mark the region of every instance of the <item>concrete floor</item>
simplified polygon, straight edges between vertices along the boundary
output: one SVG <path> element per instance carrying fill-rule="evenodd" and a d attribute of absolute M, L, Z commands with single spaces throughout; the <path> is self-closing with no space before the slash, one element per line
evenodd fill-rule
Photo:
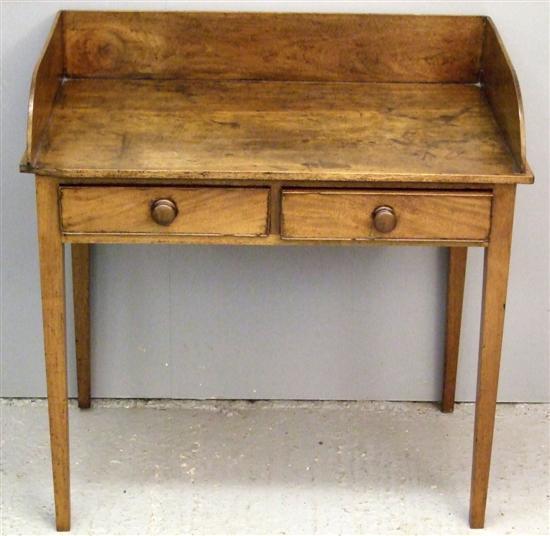
<path fill-rule="evenodd" d="M 550 534 L 549 505 L 549 405 L 499 405 L 486 529 L 482 532 L 467 529 L 473 405 L 461 403 L 452 415 L 441 414 L 435 405 L 421 403 L 341 402 L 146 402 L 97 400 L 91 410 L 81 411 L 71 406 L 72 506 L 73 534 L 101 535 L 178 534 L 413 534 L 417 535 L 494 534 Z M 54 534 L 46 402 L 4 400 L 0 407 L 2 414 L 2 535 Z"/>

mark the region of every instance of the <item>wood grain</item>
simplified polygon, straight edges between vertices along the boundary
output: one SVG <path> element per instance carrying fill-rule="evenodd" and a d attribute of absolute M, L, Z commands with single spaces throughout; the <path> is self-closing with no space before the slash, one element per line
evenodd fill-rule
<path fill-rule="evenodd" d="M 74 244 L 71 246 L 72 262 L 73 302 L 74 309 L 75 341 L 77 370 L 78 404 L 81 409 L 89 408 L 91 401 L 91 387 L 90 320 L 90 251 L 91 247 L 87 244 Z"/>
<path fill-rule="evenodd" d="M 65 83 L 49 124 L 47 141 L 34 164 L 36 172 L 61 177 L 100 177 L 172 179 L 297 180 L 456 182 L 468 183 L 531 182 L 530 174 L 516 174 L 516 165 L 495 122 L 485 97 L 479 87 L 450 84 L 375 84 L 114 80 L 72 80 Z"/>
<path fill-rule="evenodd" d="M 283 239 L 278 235 L 272 234 L 265 236 L 244 237 L 240 236 L 221 236 L 166 234 L 162 235 L 115 233 L 101 233 L 89 234 L 67 233 L 62 236 L 65 243 L 78 244 L 174 244 L 201 245 L 218 245 L 261 246 L 267 247 L 276 246 L 320 246 L 322 241 L 322 246 L 362 246 L 366 247 L 381 246 L 410 246 L 453 247 L 486 247 L 489 241 L 473 240 L 445 239 L 436 240 L 432 239 L 386 239 L 382 238 L 374 240 L 343 240 L 333 239 L 329 240 L 317 239 Z"/>
<path fill-rule="evenodd" d="M 486 246 L 482 322 L 477 392 L 470 514 L 471 527 L 482 527 L 484 522 L 494 422 L 516 184 L 534 180 L 526 161 L 522 104 L 515 73 L 493 23 L 484 17 L 227 13 L 105 12 L 65 11 L 57 19 L 32 81 L 26 151 L 20 169 L 36 173 L 38 222 L 47 381 L 57 529 L 70 529 L 69 467 L 63 242 L 72 243 L 79 406 L 90 406 L 89 243 L 154 243 L 278 245 L 425 245 L 450 247 L 446 357 L 442 409 L 453 409 L 467 246 Z M 178 215 L 167 227 L 154 222 L 150 207 L 161 198 L 177 205 Z M 387 205 L 397 214 L 397 225 L 392 231 L 392 210 L 386 209 L 387 234 L 376 230 L 371 220 L 375 207 Z M 167 224 L 177 210 L 167 201 L 163 204 Z"/>
<path fill-rule="evenodd" d="M 441 408 L 443 412 L 452 412 L 454 409 L 459 348 L 465 280 L 467 257 L 467 247 L 454 247 L 449 249 L 448 281 L 447 286 L 447 307 L 445 353 L 444 370 Z"/>
<path fill-rule="evenodd" d="M 302 180 L 298 179 L 287 181 L 274 179 L 270 174 L 264 179 L 249 180 L 221 178 L 215 180 L 202 178 L 177 180 L 165 178 L 152 179 L 148 178 L 138 178 L 126 179 L 118 177 L 56 177 L 62 186 L 80 186 L 84 187 L 93 186 L 168 186 L 172 187 L 191 186 L 198 186 L 217 187 L 221 186 L 234 187 L 268 187 L 273 191 L 279 188 L 287 187 L 298 188 L 343 188 L 347 190 L 378 189 L 393 189 L 398 190 L 404 188 L 403 180 L 398 182 L 386 181 L 345 181 L 339 180 L 335 181 L 325 180 Z M 406 188 L 412 190 L 423 190 L 490 191 L 492 186 L 476 183 L 416 182 L 412 181 L 406 183 Z"/>
<path fill-rule="evenodd" d="M 28 109 L 27 146 L 22 162 L 25 167 L 35 159 L 50 116 L 54 105 L 55 99 L 60 87 L 64 69 L 63 58 L 63 36 L 61 16 L 58 14 L 55 19 L 40 59 L 37 64 L 32 77 Z"/>
<path fill-rule="evenodd" d="M 376 192 L 364 191 L 344 192 L 336 190 L 284 190 L 282 202 L 282 227 L 281 234 L 283 238 L 370 240 L 384 239 L 415 240 L 431 240 L 453 239 L 478 241 L 482 242 L 487 239 L 490 225 L 491 195 L 487 193 L 444 193 L 396 191 Z M 373 211 L 380 206 L 389 206 L 393 208 L 397 217 L 397 225 L 393 231 L 386 233 L 378 232 L 373 224 Z"/>
<path fill-rule="evenodd" d="M 518 171 L 524 172 L 527 166 L 526 157 L 524 119 L 522 99 L 519 85 L 515 71 L 492 19 L 488 19 L 485 34 L 482 59 L 481 79 L 495 118 L 515 159 Z"/>
<path fill-rule="evenodd" d="M 474 434 L 470 511 L 470 526 L 475 529 L 484 527 L 495 416 L 506 300 L 514 212 L 515 186 L 500 186 L 494 188 L 494 195 L 490 241 L 485 253 L 481 327 Z"/>
<path fill-rule="evenodd" d="M 182 188 L 94 187 L 78 188 L 62 187 L 60 191 L 62 228 L 64 233 L 119 233 L 159 235 L 166 234 L 201 235 L 262 236 L 268 234 L 269 208 L 269 188 Z M 178 214 L 175 220 L 168 226 L 159 225 L 151 218 L 151 206 L 157 199 L 169 199 L 177 205 Z"/>
<path fill-rule="evenodd" d="M 55 505 L 57 531 L 70 531 L 70 485 L 67 374 L 65 329 L 65 302 L 64 251 L 59 226 L 58 198 L 57 193 L 58 187 L 55 180 L 36 177 L 36 188 L 40 269 L 47 390 Z"/>
<path fill-rule="evenodd" d="M 69 11 L 64 13 L 67 73 L 71 77 L 98 77 L 219 79 L 388 82 L 477 82 L 484 23 L 483 17 L 425 16 L 339 14 L 140 12 L 101 12 Z"/>

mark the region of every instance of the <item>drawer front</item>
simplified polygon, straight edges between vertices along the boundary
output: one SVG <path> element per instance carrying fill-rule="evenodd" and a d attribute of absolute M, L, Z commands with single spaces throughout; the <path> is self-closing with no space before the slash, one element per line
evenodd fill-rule
<path fill-rule="evenodd" d="M 488 193 L 450 192 L 365 191 L 307 190 L 284 190 L 282 204 L 282 238 L 289 239 L 364 240 L 444 240 L 486 241 L 489 235 L 492 194 Z"/>
<path fill-rule="evenodd" d="M 265 236 L 268 232 L 268 209 L 269 189 L 265 188 L 173 187 L 60 187 L 61 226 L 64 233 L 99 234 L 165 234 L 229 236 Z"/>

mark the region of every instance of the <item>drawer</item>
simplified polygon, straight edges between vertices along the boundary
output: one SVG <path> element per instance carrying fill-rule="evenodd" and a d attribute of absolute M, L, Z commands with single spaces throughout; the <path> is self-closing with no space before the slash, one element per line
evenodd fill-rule
<path fill-rule="evenodd" d="M 268 232 L 268 210 L 269 188 L 176 187 L 60 187 L 61 228 L 64 233 L 99 234 L 162 234 L 244 236 L 265 236 Z"/>
<path fill-rule="evenodd" d="M 483 192 L 442 191 L 388 191 L 284 190 L 282 197 L 282 227 L 281 234 L 283 239 L 368 240 L 444 240 L 487 241 L 489 233 L 492 194 Z"/>

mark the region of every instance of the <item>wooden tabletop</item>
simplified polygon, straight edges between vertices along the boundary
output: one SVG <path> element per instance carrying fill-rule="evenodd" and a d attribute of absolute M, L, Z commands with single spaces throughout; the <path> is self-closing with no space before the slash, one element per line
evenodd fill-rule
<path fill-rule="evenodd" d="M 59 13 L 31 85 L 27 146 L 21 169 L 41 175 L 75 178 L 185 180 L 253 180 L 423 183 L 490 184 L 533 182 L 526 160 L 521 95 L 513 67 L 491 20 L 481 17 L 152 12 L 97 12 L 73 11 Z"/>
<path fill-rule="evenodd" d="M 410 180 L 445 182 L 473 176 L 482 181 L 505 181 L 519 171 L 495 122 L 486 98 L 478 86 L 471 84 L 442 84 L 220 81 L 76 79 L 65 81 L 53 110 L 35 165 L 41 174 L 87 177 L 213 178 L 258 179 L 273 177 L 289 180 Z"/>

